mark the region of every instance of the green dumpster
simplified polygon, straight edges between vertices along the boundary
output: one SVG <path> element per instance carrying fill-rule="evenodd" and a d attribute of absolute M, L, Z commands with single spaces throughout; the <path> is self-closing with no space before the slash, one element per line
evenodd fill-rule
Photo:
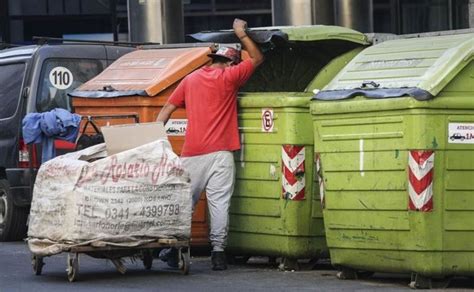
<path fill-rule="evenodd" d="M 355 277 L 360 270 L 381 272 L 412 273 L 412 287 L 426 287 L 431 285 L 431 280 L 459 275 L 474 276 L 474 34 L 467 34 L 388 41 L 368 48 L 355 57 L 323 90 L 315 95 L 311 107 L 314 129 L 315 155 L 321 171 L 324 207 L 323 211 L 326 233 L 332 264 L 341 268 L 340 277 Z"/>
<path fill-rule="evenodd" d="M 313 142 L 311 117 L 309 113 L 311 93 L 283 93 L 279 95 L 274 93 L 243 94 L 239 100 L 239 119 L 242 147 L 236 156 L 236 183 L 231 205 L 228 245 L 227 249 L 230 254 L 248 256 L 257 255 L 283 258 L 281 267 L 287 269 L 298 269 L 298 258 L 317 260 L 323 252 L 327 251 L 318 189 L 313 179 Z"/>
<path fill-rule="evenodd" d="M 283 259 L 281 267 L 287 269 L 298 269 L 298 259 L 317 259 L 323 252 L 327 253 L 318 187 L 313 174 L 314 165 L 312 123 L 309 108 L 313 91 L 325 85 L 354 57 L 368 44 L 365 35 L 346 28 L 330 26 L 306 26 L 301 27 L 267 28 L 253 29 L 248 33 L 264 48 L 266 60 L 258 69 L 243 89 L 239 97 L 239 124 L 241 136 L 242 149 L 236 156 L 237 179 L 231 205 L 228 245 L 225 251 L 231 255 L 248 257 L 255 255 Z M 214 32 L 209 35 L 203 34 L 193 36 L 201 40 L 217 42 L 236 41 L 232 33 L 225 32 L 219 33 Z"/>

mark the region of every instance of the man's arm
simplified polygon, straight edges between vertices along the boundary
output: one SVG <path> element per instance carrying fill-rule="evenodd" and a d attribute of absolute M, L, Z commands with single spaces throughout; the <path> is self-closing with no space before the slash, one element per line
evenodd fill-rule
<path fill-rule="evenodd" d="M 245 50 L 249 53 L 250 59 L 255 67 L 259 66 L 264 60 L 264 57 L 258 46 L 256 44 L 246 33 L 247 23 L 246 21 L 236 18 L 233 24 L 233 28 L 236 35 L 240 40 Z"/>
<path fill-rule="evenodd" d="M 156 121 L 159 122 L 163 122 L 164 126 L 167 123 L 171 115 L 178 107 L 172 104 L 167 102 L 164 106 L 159 113 L 159 114 Z"/>
<path fill-rule="evenodd" d="M 177 87 L 173 92 L 168 99 L 168 100 L 164 106 L 159 113 L 156 121 L 159 122 L 163 122 L 164 126 L 167 123 L 172 113 L 179 107 L 184 107 L 185 105 L 185 79 L 180 82 Z"/>

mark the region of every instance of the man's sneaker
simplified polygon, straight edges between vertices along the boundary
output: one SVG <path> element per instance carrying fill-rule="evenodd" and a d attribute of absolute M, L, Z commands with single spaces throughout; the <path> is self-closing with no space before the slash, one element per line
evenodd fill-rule
<path fill-rule="evenodd" d="M 213 270 L 215 271 L 220 270 L 226 270 L 227 268 L 226 261 L 226 257 L 224 251 L 213 251 L 211 254 L 212 271 Z"/>
<path fill-rule="evenodd" d="M 169 267 L 174 268 L 178 268 L 179 266 L 179 254 L 178 249 L 174 248 L 167 248 L 169 249 L 164 249 L 160 251 L 158 258 L 163 261 L 166 262 Z"/>

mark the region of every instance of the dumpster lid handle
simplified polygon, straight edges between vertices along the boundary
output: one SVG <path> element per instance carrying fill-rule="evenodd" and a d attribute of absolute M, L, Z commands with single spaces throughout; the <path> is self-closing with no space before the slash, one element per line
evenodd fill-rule
<path fill-rule="evenodd" d="M 369 85 L 373 87 L 374 88 L 378 88 L 380 85 L 380 83 L 376 83 L 375 81 L 363 81 L 361 88 L 368 89 Z"/>
<path fill-rule="evenodd" d="M 379 99 L 390 98 L 394 98 L 408 96 L 415 98 L 417 100 L 422 101 L 429 100 L 435 97 L 429 92 L 425 90 L 415 87 L 399 88 L 377 88 L 360 88 L 341 90 L 324 90 L 317 93 L 312 97 L 312 100 L 318 100 L 331 101 L 342 100 L 352 98 L 356 96 L 364 96 L 368 98 Z"/>

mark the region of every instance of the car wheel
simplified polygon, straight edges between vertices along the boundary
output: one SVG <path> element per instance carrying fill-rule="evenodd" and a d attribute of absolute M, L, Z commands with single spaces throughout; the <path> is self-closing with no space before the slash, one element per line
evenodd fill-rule
<path fill-rule="evenodd" d="M 28 209 L 15 206 L 13 203 L 13 200 L 8 181 L 4 179 L 0 179 L 0 241 L 11 241 L 22 240 L 26 235 L 27 227 Z"/>

